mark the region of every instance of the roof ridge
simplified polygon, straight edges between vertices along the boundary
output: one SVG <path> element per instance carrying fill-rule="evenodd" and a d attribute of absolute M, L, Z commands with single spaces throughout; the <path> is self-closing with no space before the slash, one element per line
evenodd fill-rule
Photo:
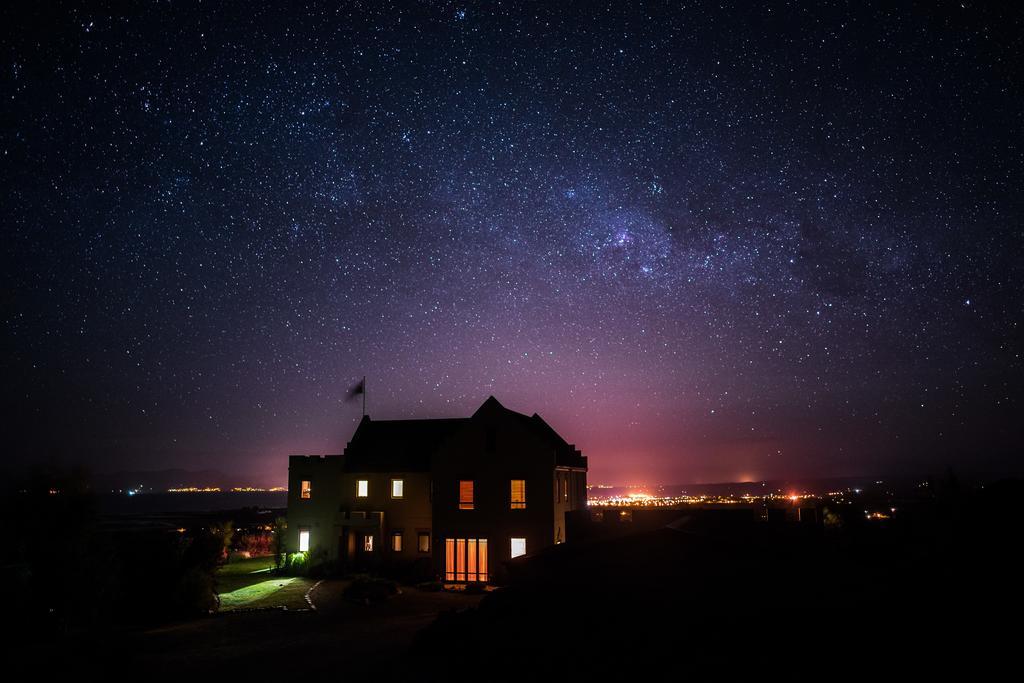
<path fill-rule="evenodd" d="M 372 424 L 382 424 L 400 422 L 431 422 L 454 421 L 459 421 L 468 420 L 471 418 L 465 417 L 443 417 L 441 418 L 405 418 L 376 420 L 372 420 Z"/>

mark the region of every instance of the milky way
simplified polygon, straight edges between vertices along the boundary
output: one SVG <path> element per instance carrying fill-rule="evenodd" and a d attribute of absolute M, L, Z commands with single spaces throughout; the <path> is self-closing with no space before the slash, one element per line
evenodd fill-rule
<path fill-rule="evenodd" d="M 369 413 L 376 418 L 467 416 L 491 393 L 512 409 L 540 413 L 591 457 L 591 480 L 674 482 L 1013 468 L 1020 439 L 1022 220 L 1022 16 L 969 3 L 928 6 L 694 6 L 670 10 L 658 3 L 564 4 L 355 4 L 334 8 L 249 2 L 230 6 L 151 3 L 116 14 L 100 6 L 2 9 L 2 156 L 5 402 L 11 462 L 56 458 L 97 468 L 217 467 L 265 482 L 282 483 L 289 452 L 339 452 L 359 419 L 359 406 L 343 400 L 350 384 L 367 375 Z"/>

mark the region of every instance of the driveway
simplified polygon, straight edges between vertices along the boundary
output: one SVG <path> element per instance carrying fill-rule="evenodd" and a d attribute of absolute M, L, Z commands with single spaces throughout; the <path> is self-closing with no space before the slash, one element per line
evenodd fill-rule
<path fill-rule="evenodd" d="M 402 593 L 380 603 L 372 605 L 356 604 L 346 600 L 342 596 L 344 590 L 350 585 L 350 580 L 324 580 L 311 591 L 310 598 L 316 608 L 321 614 L 337 618 L 368 619 L 385 619 L 395 617 L 414 617 L 427 615 L 434 616 L 441 612 L 474 607 L 479 603 L 482 595 L 468 595 L 462 592 L 424 591 L 414 587 L 402 587 Z"/>
<path fill-rule="evenodd" d="M 401 594 L 374 605 L 353 604 L 340 597 L 348 582 L 342 580 L 325 580 L 309 594 L 316 610 L 303 612 L 279 610 L 229 613 L 148 630 L 137 634 L 130 646 L 132 664 L 163 673 L 207 675 L 214 672 L 247 673 L 264 676 L 271 673 L 321 673 L 372 676 L 376 679 L 398 677 L 404 656 L 417 632 L 432 622 L 439 613 L 477 606 L 482 596 L 458 593 L 430 592 L 404 587 Z"/>

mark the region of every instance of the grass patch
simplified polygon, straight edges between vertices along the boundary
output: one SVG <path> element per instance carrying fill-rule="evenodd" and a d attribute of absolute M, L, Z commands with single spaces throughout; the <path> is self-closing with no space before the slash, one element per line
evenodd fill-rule
<path fill-rule="evenodd" d="M 275 577 L 271 574 L 274 564 L 273 556 L 234 561 L 219 567 L 216 574 L 216 591 L 221 595 L 232 593 L 243 588 L 265 582 Z"/>
<path fill-rule="evenodd" d="M 220 592 L 221 611 L 228 611 L 244 608 L 251 608 L 285 606 L 292 609 L 304 608 L 309 607 L 304 598 L 306 592 L 313 583 L 311 580 L 301 577 L 276 577 L 271 579 L 265 579 L 228 592 Z"/>
<path fill-rule="evenodd" d="M 221 566 L 218 570 L 218 574 L 226 576 L 248 574 L 253 572 L 266 570 L 274 568 L 274 556 L 266 556 L 235 560 Z"/>

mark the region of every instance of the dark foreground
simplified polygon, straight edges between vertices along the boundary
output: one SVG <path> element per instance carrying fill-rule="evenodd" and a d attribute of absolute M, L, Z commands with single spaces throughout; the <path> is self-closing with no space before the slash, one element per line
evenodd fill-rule
<path fill-rule="evenodd" d="M 408 673 L 405 655 L 417 634 L 442 614 L 474 608 L 482 596 L 448 592 L 428 592 L 410 588 L 382 603 L 367 605 L 354 603 L 341 598 L 347 580 L 325 580 L 310 595 L 316 610 L 263 609 L 219 614 L 146 629 L 135 629 L 113 633 L 79 634 L 54 641 L 61 644 L 60 657 L 46 662 L 35 671 L 55 673 L 68 669 L 78 673 L 106 673 L 116 678 L 127 672 L 161 680 L 168 679 L 247 676 L 331 674 L 342 672 L 353 680 L 400 680 Z"/>
<path fill-rule="evenodd" d="M 317 611 L 289 611 L 273 610 L 223 615 L 150 630 L 137 635 L 130 640 L 133 651 L 128 657 L 142 670 L 170 671 L 199 675 L 212 671 L 258 674 L 270 672 L 345 672 L 346 676 L 379 676 L 390 679 L 401 676 L 403 661 L 399 655 L 407 651 L 416 634 L 443 613 L 475 607 L 481 597 L 447 592 L 424 592 L 414 588 L 405 588 L 401 594 L 381 603 L 372 605 L 355 604 L 340 597 L 347 581 L 335 580 L 322 583 L 310 594 Z"/>
<path fill-rule="evenodd" d="M 828 678 L 856 673 L 876 679 L 900 673 L 917 676 L 930 672 L 969 671 L 973 681 L 1017 659 L 1021 632 L 1015 624 L 1024 604 L 1020 482 L 1005 482 L 970 492 L 954 491 L 908 505 L 899 517 L 877 525 L 854 513 L 835 525 L 722 525 L 712 517 L 693 516 L 652 531 L 589 543 L 555 547 L 517 564 L 511 585 L 485 598 L 478 609 L 440 617 L 417 638 L 411 656 L 432 671 L 451 671 L 451 645 L 458 643 L 461 664 L 507 681 L 516 676 L 492 668 L 492 662 L 528 662 L 531 670 L 570 677 L 606 678 L 613 674 L 634 677 L 652 673 L 734 679 L 742 675 Z"/>
<path fill-rule="evenodd" d="M 403 593 L 371 606 L 342 600 L 343 580 L 327 580 L 310 594 L 318 611 L 262 611 L 225 614 L 141 628 L 31 637 L 12 665 L 50 674 L 65 670 L 169 679 L 251 676 L 355 680 L 535 680 L 659 676 L 738 679 L 749 674 L 808 678 L 855 674 L 874 678 L 968 671 L 975 681 L 1013 660 L 1019 647 L 1018 617 L 1024 607 L 1021 556 L 1021 487 L 1015 481 L 938 497 L 907 506 L 900 516 L 882 523 L 855 523 L 856 514 L 835 525 L 716 524 L 714 517 L 684 516 L 670 525 L 611 538 L 565 544 L 512 562 L 507 586 L 483 596 L 403 588 Z"/>

